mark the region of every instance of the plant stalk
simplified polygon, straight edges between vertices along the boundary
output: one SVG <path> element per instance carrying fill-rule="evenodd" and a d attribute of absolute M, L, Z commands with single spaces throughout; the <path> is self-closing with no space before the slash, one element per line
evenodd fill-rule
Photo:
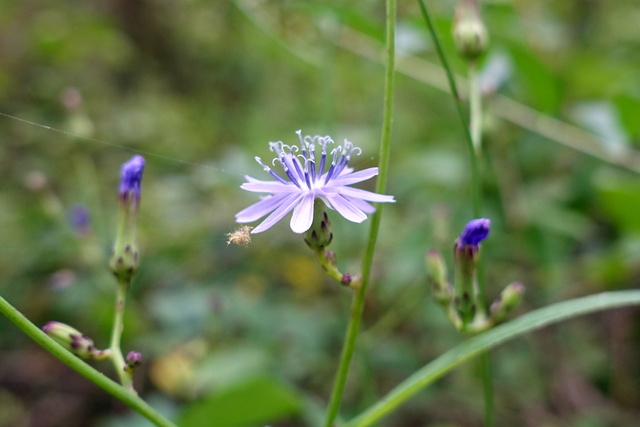
<path fill-rule="evenodd" d="M 121 349 L 121 338 L 123 330 L 123 324 L 126 300 L 126 293 L 130 283 L 124 283 L 118 282 L 115 307 L 113 327 L 111 336 L 110 347 L 112 358 L 111 358 L 114 368 L 123 387 L 132 393 L 137 394 L 133 385 L 132 371 L 125 369 L 126 365 Z"/>
<path fill-rule="evenodd" d="M 19 311 L 3 298 L 0 296 L 0 312 L 4 315 L 35 342 L 72 369 L 146 418 L 155 425 L 161 427 L 177 427 L 173 423 L 164 417 L 139 397 L 107 377 L 64 348 L 30 321 Z"/>
<path fill-rule="evenodd" d="M 381 220 L 382 205 L 378 203 L 376 211 L 372 216 L 368 239 L 362 262 L 362 283 L 355 292 L 352 302 L 350 316 L 346 334 L 324 424 L 325 427 L 332 427 L 339 411 L 341 401 L 361 322 L 367 288 L 369 283 L 374 254 Z M 381 194 L 385 193 L 389 167 L 393 101 L 395 66 L 395 40 L 396 0 L 386 0 L 386 58 L 384 92 L 384 103 L 383 122 L 379 155 L 379 166 L 378 177 L 375 192 Z"/>

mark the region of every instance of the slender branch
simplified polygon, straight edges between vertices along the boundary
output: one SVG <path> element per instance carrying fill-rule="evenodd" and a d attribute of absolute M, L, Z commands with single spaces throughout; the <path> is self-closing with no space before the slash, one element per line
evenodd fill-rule
<path fill-rule="evenodd" d="M 471 61 L 468 68 L 470 116 L 470 130 L 474 151 L 473 156 L 476 166 L 482 151 L 482 97 L 477 70 L 477 64 Z M 485 427 L 492 427 L 494 423 L 493 382 L 492 378 L 490 356 L 488 352 L 485 352 L 480 355 L 479 363 L 480 373 L 482 384 L 484 401 Z M 478 301 L 482 310 L 486 312 L 486 298 L 484 282 L 484 264 L 481 259 L 478 266 L 477 287 Z M 475 177 L 479 180 L 474 184 L 474 188 L 482 201 L 481 184 L 479 177 Z M 474 212 L 476 217 L 482 216 L 480 212 Z"/>
<path fill-rule="evenodd" d="M 130 392 L 136 393 L 133 384 L 132 371 L 125 369 L 126 364 L 121 349 L 121 338 L 123 330 L 123 324 L 126 300 L 126 294 L 129 284 L 125 283 L 118 283 L 116 297 L 114 320 L 110 344 L 110 348 L 112 355 L 112 362 L 122 385 Z"/>
<path fill-rule="evenodd" d="M 480 376 L 482 380 L 482 384 L 484 403 L 484 423 L 485 427 L 490 427 L 494 425 L 494 399 L 492 375 L 489 351 L 485 351 L 480 354 L 479 359 Z"/>
<path fill-rule="evenodd" d="M 452 96 L 454 100 L 466 139 L 471 170 L 472 204 L 474 217 L 479 218 L 482 214 L 482 186 L 478 163 L 482 145 L 482 95 L 477 74 L 477 64 L 473 61 L 469 61 L 468 65 L 469 81 L 469 102 L 470 118 L 468 122 L 464 109 L 464 106 L 456 85 L 454 74 L 449 64 L 428 11 L 424 0 L 418 0 L 423 16 L 446 74 Z M 490 358 L 488 353 L 483 353 L 480 358 L 480 375 L 482 380 L 485 412 L 485 427 L 493 427 L 493 386 L 491 374 Z M 482 312 L 486 311 L 486 302 L 482 263 L 478 269 L 477 292 L 477 302 Z"/>
<path fill-rule="evenodd" d="M 2 297 L 0 297 L 0 312 L 4 315 L 33 340 L 47 351 L 78 373 L 121 401 L 159 427 L 176 427 L 173 423 L 165 418 L 134 393 L 128 391 L 120 385 L 105 376 L 61 346 L 30 321 L 20 312 Z"/>
<path fill-rule="evenodd" d="M 482 95 L 479 82 L 477 66 L 476 62 L 470 62 L 468 69 L 469 94 L 470 114 L 470 132 L 476 156 L 480 156 L 482 149 L 482 142 L 481 138 L 482 134 Z"/>
<path fill-rule="evenodd" d="M 479 170 L 477 162 L 476 150 L 473 137 L 469 127 L 469 120 L 465 111 L 465 106 L 460 95 L 453 72 L 445 54 L 425 3 L 423 0 L 418 0 L 421 10 L 424 19 L 435 46 L 439 58 L 446 75 L 448 84 L 460 119 L 468 150 L 469 162 L 471 167 L 472 197 L 473 216 L 477 218 L 481 216 L 481 188 L 479 176 Z"/>
<path fill-rule="evenodd" d="M 374 254 L 381 220 L 382 207 L 379 203 L 376 211 L 372 216 L 368 240 L 362 262 L 362 281 L 360 286 L 356 291 L 352 302 L 349 322 L 337 372 L 327 411 L 324 427 L 331 427 L 336 419 L 345 385 L 361 322 L 367 288 L 369 283 Z M 393 100 L 394 79 L 395 71 L 395 38 L 396 0 L 386 0 L 387 15 L 386 20 L 386 58 L 384 92 L 384 108 L 379 157 L 379 173 L 375 191 L 380 194 L 385 194 L 389 166 Z"/>
<path fill-rule="evenodd" d="M 457 367 L 492 348 L 541 328 L 583 315 L 596 312 L 630 306 L 640 306 L 640 290 L 628 290 L 602 293 L 574 299 L 553 304 L 527 313 L 513 320 L 498 326 L 484 333 L 471 338 L 444 353 L 418 370 L 392 390 L 384 397 L 360 415 L 346 423 L 341 427 L 365 427 L 373 424 L 396 409 L 412 397 Z"/>

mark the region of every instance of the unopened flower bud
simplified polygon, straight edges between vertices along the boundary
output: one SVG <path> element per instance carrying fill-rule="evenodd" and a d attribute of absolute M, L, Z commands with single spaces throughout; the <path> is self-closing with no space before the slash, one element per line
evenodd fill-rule
<path fill-rule="evenodd" d="M 142 354 L 138 352 L 134 351 L 130 351 L 127 355 L 125 359 L 126 364 L 125 369 L 133 372 L 134 370 L 142 364 L 143 358 Z"/>
<path fill-rule="evenodd" d="M 464 230 L 456 241 L 454 249 L 456 268 L 455 282 L 454 286 L 455 290 L 455 298 L 454 303 L 464 326 L 472 320 L 478 310 L 478 306 L 483 307 L 484 301 L 478 301 L 478 289 L 476 271 L 479 255 L 479 246 L 480 242 L 488 237 L 490 229 L 490 220 L 482 218 L 470 221 L 466 226 Z"/>
<path fill-rule="evenodd" d="M 515 282 L 508 285 L 501 293 L 500 297 L 493 302 L 490 308 L 491 318 L 496 324 L 505 320 L 506 318 L 520 303 L 525 290 L 524 286 L 520 282 Z"/>
<path fill-rule="evenodd" d="M 478 8 L 477 0 L 460 0 L 457 6 L 453 28 L 453 36 L 457 52 L 463 58 L 470 61 L 475 60 L 485 52 L 488 46 L 489 37 L 485 26 L 481 18 Z"/>
<path fill-rule="evenodd" d="M 348 273 L 344 273 L 342 276 L 341 280 L 341 284 L 345 286 L 350 286 L 353 280 L 353 277 Z"/>
<path fill-rule="evenodd" d="M 120 200 L 124 203 L 135 205 L 139 204 L 141 196 L 141 184 L 145 163 L 145 159 L 139 155 L 135 155 L 127 162 L 122 165 L 121 170 L 121 179 L 119 189 L 119 194 Z"/>
<path fill-rule="evenodd" d="M 452 289 L 447 279 L 446 266 L 444 260 L 439 252 L 435 250 L 430 250 L 426 253 L 425 257 L 428 273 L 428 278 L 432 288 L 433 297 L 439 304 L 446 305 L 450 303 L 453 297 Z"/>
<path fill-rule="evenodd" d="M 129 284 L 138 267 L 137 224 L 137 217 L 141 194 L 141 183 L 145 161 L 142 156 L 136 155 L 121 167 L 121 179 L 119 189 L 119 214 L 116 239 L 110 265 L 111 270 L 118 279 L 120 283 Z"/>
<path fill-rule="evenodd" d="M 333 238 L 333 234 L 331 231 L 329 219 L 325 211 L 323 202 L 316 200 L 314 204 L 314 212 L 313 221 L 311 226 L 305 235 L 305 241 L 309 247 L 315 251 L 321 251 L 330 244 Z"/>
<path fill-rule="evenodd" d="M 44 332 L 65 348 L 81 358 L 86 359 L 93 358 L 93 355 L 96 350 L 94 346 L 93 340 L 74 328 L 61 322 L 49 321 L 42 329 Z"/>
<path fill-rule="evenodd" d="M 477 250 L 478 247 L 481 242 L 488 237 L 490 230 L 490 219 L 481 218 L 479 219 L 475 219 L 466 224 L 465 228 L 459 237 L 456 242 L 456 247 L 471 246 Z"/>

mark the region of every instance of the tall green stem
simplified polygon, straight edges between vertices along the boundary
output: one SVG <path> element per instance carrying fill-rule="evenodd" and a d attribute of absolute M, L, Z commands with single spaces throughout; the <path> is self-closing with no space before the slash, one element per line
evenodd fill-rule
<path fill-rule="evenodd" d="M 418 0 L 423 16 L 446 75 L 447 79 L 462 126 L 463 131 L 468 150 L 469 160 L 471 169 L 472 197 L 473 215 L 477 218 L 481 216 L 481 189 L 478 164 L 474 146 L 474 141 L 469 126 L 469 120 L 465 111 L 465 106 L 456 84 L 455 77 L 445 54 L 425 3 L 423 0 Z"/>
<path fill-rule="evenodd" d="M 0 312 L 4 315 L 27 335 L 43 348 L 72 369 L 115 397 L 159 427 L 176 427 L 173 423 L 165 418 L 139 397 L 105 376 L 64 348 L 30 321 L 20 312 L 2 297 L 0 297 Z"/>
<path fill-rule="evenodd" d="M 331 395 L 324 426 L 332 427 L 338 412 L 357 338 L 360 327 L 366 293 L 368 287 L 373 260 L 381 220 L 382 208 L 378 203 L 376 212 L 372 216 L 367 244 L 362 262 L 362 281 L 360 286 L 355 292 L 352 303 L 349 321 L 338 368 Z M 393 100 L 395 65 L 395 38 L 396 0 L 386 0 L 386 7 L 387 12 L 386 21 L 386 59 L 384 93 L 384 103 L 383 122 L 379 155 L 379 173 L 375 191 L 380 194 L 385 194 L 389 166 Z"/>
<path fill-rule="evenodd" d="M 482 112 L 481 93 L 477 75 L 477 65 L 472 60 L 469 64 L 469 101 L 470 119 L 468 120 L 465 111 L 465 107 L 457 87 L 453 73 L 440 42 L 424 0 L 418 0 L 424 18 L 445 72 L 461 123 L 467 144 L 471 173 L 472 198 L 473 216 L 478 219 L 482 214 L 482 190 L 478 164 L 478 158 L 481 152 L 482 120 Z M 485 411 L 485 427 L 493 426 L 493 389 L 490 366 L 490 360 L 488 352 L 480 355 L 480 374 L 482 379 Z M 478 265 L 478 298 L 481 304 L 485 304 L 485 295 L 482 263 Z"/>
<path fill-rule="evenodd" d="M 480 155 L 482 148 L 481 149 L 482 121 L 482 96 L 480 88 L 477 70 L 477 65 L 474 61 L 470 61 L 468 69 L 469 95 L 470 113 L 470 130 L 472 141 L 476 156 Z"/>
<path fill-rule="evenodd" d="M 125 369 L 126 363 L 122 354 L 121 347 L 121 338 L 123 330 L 123 323 L 126 300 L 126 294 L 129 284 L 119 282 L 117 288 L 115 309 L 113 326 L 110 344 L 110 348 L 112 355 L 112 362 L 123 387 L 132 393 L 136 393 L 133 385 L 132 372 Z"/>
<path fill-rule="evenodd" d="M 470 61 L 468 69 L 470 116 L 470 132 L 474 151 L 472 157 L 476 163 L 482 152 L 482 97 L 477 70 L 477 66 L 476 62 Z M 480 375 L 482 379 L 485 414 L 485 427 L 490 427 L 494 425 L 493 383 L 492 382 L 490 359 L 488 352 L 484 352 L 480 357 L 479 361 L 480 369 Z M 479 302 L 484 305 L 486 301 L 484 284 L 483 265 L 480 260 L 478 271 L 477 289 Z M 474 186 L 481 198 L 480 180 Z M 481 217 L 481 212 L 474 212 L 474 216 Z M 487 309 L 483 305 L 482 310 Z"/>

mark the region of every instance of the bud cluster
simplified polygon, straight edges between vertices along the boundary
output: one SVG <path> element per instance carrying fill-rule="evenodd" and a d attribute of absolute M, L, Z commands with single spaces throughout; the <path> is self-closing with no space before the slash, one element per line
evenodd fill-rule
<path fill-rule="evenodd" d="M 427 251 L 426 262 L 434 299 L 444 308 L 450 320 L 459 331 L 467 333 L 477 333 L 489 329 L 499 323 L 505 321 L 510 312 L 520 303 L 525 287 L 519 283 L 512 283 L 503 290 L 499 298 L 492 303 L 488 312 L 480 294 L 478 286 L 477 268 L 480 257 L 480 243 L 488 237 L 490 229 L 490 219 L 476 219 L 468 223 L 454 245 L 455 275 L 453 287 L 448 280 L 446 265 L 440 253 L 434 250 Z"/>

